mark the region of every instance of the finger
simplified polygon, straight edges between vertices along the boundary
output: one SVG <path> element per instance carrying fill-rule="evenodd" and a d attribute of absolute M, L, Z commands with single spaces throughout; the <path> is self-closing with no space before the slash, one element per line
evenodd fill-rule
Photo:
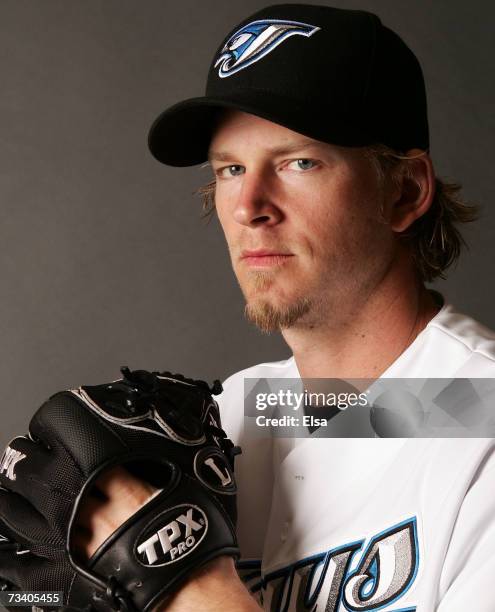
<path fill-rule="evenodd" d="M 96 481 L 94 487 L 81 501 L 75 523 L 75 528 L 71 538 L 71 544 L 76 550 L 87 558 L 91 557 L 101 544 L 105 541 L 124 523 L 140 509 L 153 494 L 155 490 L 152 486 L 134 477 L 124 468 L 117 466 L 104 474 Z"/>
<path fill-rule="evenodd" d="M 88 498 L 88 508 L 86 525 L 90 527 L 93 531 L 97 531 L 97 539 L 102 541 L 139 510 L 150 498 L 155 490 L 152 486 L 134 477 L 124 467 L 116 466 L 99 477 L 95 484 L 95 488 L 99 494 L 99 500 L 93 496 Z M 87 501 L 83 499 L 83 504 Z"/>
<path fill-rule="evenodd" d="M 82 498 L 74 523 L 75 526 L 90 530 L 93 528 L 93 523 L 95 519 L 95 515 L 104 512 L 105 505 L 108 500 L 104 498 L 96 497 L 94 495 L 88 494 Z"/>
<path fill-rule="evenodd" d="M 102 544 L 117 530 L 120 525 L 113 521 L 111 516 L 101 512 L 97 514 L 89 527 L 77 524 L 71 534 L 71 550 L 84 559 L 89 560 Z"/>
<path fill-rule="evenodd" d="M 76 552 L 85 559 L 89 559 L 106 540 L 129 518 L 136 512 L 136 506 L 127 506 L 91 496 L 87 496 L 82 501 L 71 536 L 71 549 Z"/>
<path fill-rule="evenodd" d="M 127 470 L 119 465 L 102 474 L 95 483 L 96 488 L 110 500 L 113 501 L 124 500 L 130 504 L 133 502 L 139 507 L 145 503 L 153 494 L 156 490 L 152 485 L 135 477 Z"/>

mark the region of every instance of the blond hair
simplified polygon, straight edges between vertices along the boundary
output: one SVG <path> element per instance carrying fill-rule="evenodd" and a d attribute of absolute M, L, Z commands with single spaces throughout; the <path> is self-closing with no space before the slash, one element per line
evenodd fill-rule
<path fill-rule="evenodd" d="M 421 278 L 426 283 L 438 278 L 445 278 L 445 272 L 459 257 L 463 247 L 468 247 L 457 225 L 474 221 L 478 218 L 480 210 L 478 205 L 466 202 L 461 195 L 462 186 L 458 183 L 449 181 L 436 177 L 434 198 L 428 210 L 399 235 L 411 248 L 413 258 Z M 414 179 L 413 161 L 427 152 L 422 152 L 417 155 L 407 156 L 384 145 L 366 146 L 366 153 L 374 165 L 381 181 L 388 177 L 398 185 L 404 176 Z"/>

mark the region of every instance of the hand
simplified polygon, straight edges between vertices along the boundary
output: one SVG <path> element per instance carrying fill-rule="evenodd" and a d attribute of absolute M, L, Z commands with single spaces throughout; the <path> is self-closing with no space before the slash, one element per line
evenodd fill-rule
<path fill-rule="evenodd" d="M 0 472 L 0 534 L 5 536 L 0 544 L 0 585 L 27 591 L 50 590 L 63 592 L 63 606 L 83 609 L 91 598 L 98 597 L 98 608 L 105 612 L 126 607 L 151 608 L 174 594 L 212 558 L 224 556 L 237 557 L 234 457 L 238 451 L 222 429 L 218 406 L 207 383 L 172 374 L 122 368 L 123 378 L 99 385 L 87 386 L 54 394 L 34 413 L 29 425 L 29 434 L 12 439 L 6 452 L 15 461 L 9 470 Z M 121 466 L 105 474 L 101 471 L 110 461 Z M 102 477 L 88 486 L 88 477 L 96 471 Z M 70 521 L 76 511 L 76 522 Z"/>
<path fill-rule="evenodd" d="M 86 558 L 90 558 L 108 537 L 152 497 L 157 490 L 149 484 L 136 478 L 121 466 L 110 470 L 98 479 L 87 498 L 83 500 L 76 522 L 74 545 L 77 551 Z M 178 591 L 156 607 L 154 612 L 207 612 L 215 610 L 229 601 L 229 609 L 233 612 L 260 612 L 259 608 L 238 577 L 233 559 L 225 556 L 213 560 L 198 568 Z"/>
<path fill-rule="evenodd" d="M 93 555 L 101 544 L 121 525 L 149 500 L 157 490 L 150 484 L 136 478 L 129 472 L 122 467 L 118 466 L 103 474 L 95 483 L 87 497 L 83 499 L 81 507 L 76 519 L 73 544 L 75 549 L 83 558 L 88 559 Z"/>

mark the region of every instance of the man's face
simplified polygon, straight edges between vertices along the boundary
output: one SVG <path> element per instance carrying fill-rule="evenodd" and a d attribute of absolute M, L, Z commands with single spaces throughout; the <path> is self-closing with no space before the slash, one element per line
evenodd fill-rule
<path fill-rule="evenodd" d="M 210 159 L 216 178 L 215 205 L 227 242 L 234 270 L 246 300 L 246 315 L 264 331 L 297 326 L 317 326 L 341 317 L 343 311 L 350 312 L 364 302 L 386 273 L 394 256 L 395 244 L 393 233 L 381 219 L 380 210 L 384 195 L 375 169 L 362 149 L 340 147 L 319 142 L 256 116 L 236 111 L 230 111 L 224 114 L 215 131 L 210 145 Z"/>

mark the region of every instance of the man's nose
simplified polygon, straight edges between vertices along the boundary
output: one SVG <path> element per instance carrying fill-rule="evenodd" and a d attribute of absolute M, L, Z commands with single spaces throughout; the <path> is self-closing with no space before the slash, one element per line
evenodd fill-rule
<path fill-rule="evenodd" d="M 253 174 L 249 175 L 245 175 L 233 212 L 233 216 L 235 221 L 240 224 L 251 227 L 264 226 L 271 226 L 280 223 L 283 218 L 283 212 L 277 204 L 275 189 L 269 178 L 259 174 Z"/>

